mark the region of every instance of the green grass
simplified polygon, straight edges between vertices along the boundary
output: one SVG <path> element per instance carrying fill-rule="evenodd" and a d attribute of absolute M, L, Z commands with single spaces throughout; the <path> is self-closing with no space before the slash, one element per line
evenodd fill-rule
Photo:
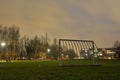
<path fill-rule="evenodd" d="M 81 65 L 93 64 L 93 60 L 89 59 L 80 59 L 78 60 L 62 60 L 61 62 L 62 64 L 73 65 L 71 64 L 76 65 L 82 64 Z"/>
<path fill-rule="evenodd" d="M 89 67 L 91 66 L 87 67 L 62 67 L 58 66 L 58 62 L 56 61 L 17 61 L 9 63 L 1 62 L 0 63 L 0 80 L 120 80 L 120 61 L 116 60 L 102 60 L 99 62 L 103 65 L 100 67 Z"/>

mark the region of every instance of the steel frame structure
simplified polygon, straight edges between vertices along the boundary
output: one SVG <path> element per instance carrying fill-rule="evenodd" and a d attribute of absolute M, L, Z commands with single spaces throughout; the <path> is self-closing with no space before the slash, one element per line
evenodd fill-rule
<path fill-rule="evenodd" d="M 79 40 L 65 39 L 59 39 L 59 65 L 62 66 L 66 66 L 66 65 L 66 64 L 65 64 L 62 62 L 63 60 L 62 56 L 66 50 L 73 50 L 75 52 L 77 59 L 82 59 L 79 57 L 82 57 L 82 53 L 80 53 L 84 50 L 85 52 L 87 50 L 91 52 L 92 54 L 92 58 L 91 56 L 92 60 L 92 63 L 90 64 L 86 64 L 91 66 L 95 65 L 99 65 L 97 62 L 96 58 L 95 58 L 97 50 L 97 47 L 95 43 L 93 42 L 95 41 L 89 40 Z M 78 65 L 82 66 L 80 65 L 84 66 L 86 65 L 80 64 Z M 68 66 L 74 66 L 71 64 L 69 65 L 67 65 Z"/>

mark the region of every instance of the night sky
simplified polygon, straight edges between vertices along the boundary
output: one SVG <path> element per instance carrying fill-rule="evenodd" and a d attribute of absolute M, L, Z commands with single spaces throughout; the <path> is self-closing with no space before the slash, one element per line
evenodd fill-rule
<path fill-rule="evenodd" d="M 5 26 L 10 26 L 15 25 L 19 27 L 20 27 L 21 35 L 27 35 L 32 37 L 33 36 L 38 35 L 38 36 L 42 35 L 46 33 L 52 38 L 53 37 L 60 38 L 64 38 L 81 39 L 94 40 L 98 46 L 99 47 L 112 47 L 112 46 L 116 40 L 120 40 L 120 35 L 119 37 L 120 31 L 120 0 L 0 0 L 0 24 L 2 24 Z"/>

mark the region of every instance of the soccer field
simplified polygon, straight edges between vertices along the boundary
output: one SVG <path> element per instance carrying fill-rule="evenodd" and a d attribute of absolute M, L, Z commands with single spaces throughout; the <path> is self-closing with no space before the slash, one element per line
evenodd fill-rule
<path fill-rule="evenodd" d="M 0 62 L 0 80 L 120 80 L 120 61 L 116 60 L 102 60 L 99 62 L 103 65 L 98 67 L 99 66 L 94 67 L 90 66 L 80 67 L 62 67 L 58 66 L 58 62 L 56 61 L 13 61 L 9 63 L 4 62 Z"/>

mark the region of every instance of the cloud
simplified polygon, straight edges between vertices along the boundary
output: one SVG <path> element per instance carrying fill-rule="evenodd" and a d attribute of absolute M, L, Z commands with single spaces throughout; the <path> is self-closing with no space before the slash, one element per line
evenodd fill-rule
<path fill-rule="evenodd" d="M 120 1 L 118 0 L 93 0 L 0 0 L 0 20 L 1 24 L 7 25 L 9 26 L 14 24 L 18 26 L 20 26 L 22 35 L 26 34 L 29 35 L 39 35 L 43 34 L 47 32 L 49 34 L 54 37 L 60 38 L 64 38 L 83 39 L 89 39 L 93 40 L 101 47 L 111 47 L 113 42 L 114 41 L 118 39 L 119 40 L 120 39 L 118 33 L 119 35 L 120 30 L 119 25 L 120 27 L 120 16 L 119 18 L 120 10 L 119 11 L 120 4 L 119 6 Z"/>
<path fill-rule="evenodd" d="M 14 0 L 10 1 L 8 0 L 6 1 L 0 1 L 2 2 L 0 3 L 5 5 L 0 5 L 1 9 L 0 16 L 1 17 L 3 18 L 0 18 L 1 23 L 6 25 L 10 25 L 15 24 L 21 27 L 23 33 L 28 33 L 26 34 L 34 33 L 36 34 L 41 31 L 42 32 L 52 31 L 53 29 L 57 30 L 61 29 L 61 24 L 63 19 L 64 22 L 67 22 L 69 19 L 69 15 L 58 6 L 52 1 L 44 0 L 46 1 L 40 0 L 34 0 L 36 1 L 28 0 L 25 1 L 23 0 L 18 1 Z M 35 30 L 38 31 L 35 33 L 34 29 Z"/>
<path fill-rule="evenodd" d="M 76 22 L 76 27 L 78 26 L 81 28 L 77 29 L 79 33 L 80 38 L 85 39 L 91 39 L 95 40 L 98 44 L 100 46 L 109 47 L 107 46 L 112 46 L 113 41 L 117 40 L 115 39 L 120 39 L 118 36 L 118 35 L 120 31 L 120 27 L 119 29 L 120 24 L 120 20 L 119 13 L 120 15 L 119 7 L 120 7 L 119 3 L 120 1 L 118 0 L 108 0 L 102 1 L 98 0 L 94 1 L 96 0 L 71 0 L 70 4 L 73 6 L 71 7 L 77 10 L 75 11 L 74 9 L 73 13 L 79 13 L 79 15 L 75 15 L 72 17 L 77 17 L 74 22 Z"/>

